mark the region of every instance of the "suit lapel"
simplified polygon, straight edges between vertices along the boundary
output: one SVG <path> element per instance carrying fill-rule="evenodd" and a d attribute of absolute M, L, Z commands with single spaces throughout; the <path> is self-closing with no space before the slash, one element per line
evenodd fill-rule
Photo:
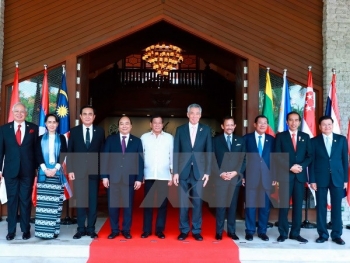
<path fill-rule="evenodd" d="M 15 134 L 14 126 L 14 122 L 13 122 L 9 125 L 10 131 L 9 130 L 10 133 L 8 134 L 11 134 L 11 138 L 13 138 L 13 140 L 17 143 L 16 137 Z"/>
<path fill-rule="evenodd" d="M 267 150 L 267 148 L 270 148 L 269 144 L 270 146 L 270 141 L 268 139 L 266 133 L 265 135 L 265 139 L 263 147 L 262 156 L 264 156 L 264 155 Z"/>
<path fill-rule="evenodd" d="M 129 134 L 129 138 L 127 143 L 126 150 L 124 151 L 128 152 L 129 152 L 129 151 L 131 148 L 133 143 L 133 139 L 131 134 Z"/>
<path fill-rule="evenodd" d="M 225 147 L 226 150 L 229 151 L 226 140 L 225 141 L 225 136 L 223 133 L 221 136 L 220 142 L 221 141 L 222 146 Z"/>
<path fill-rule="evenodd" d="M 331 152 L 330 156 L 332 156 L 333 152 L 337 149 L 334 149 L 338 146 L 337 141 L 338 137 L 337 135 L 333 133 L 333 138 L 331 148 Z"/>

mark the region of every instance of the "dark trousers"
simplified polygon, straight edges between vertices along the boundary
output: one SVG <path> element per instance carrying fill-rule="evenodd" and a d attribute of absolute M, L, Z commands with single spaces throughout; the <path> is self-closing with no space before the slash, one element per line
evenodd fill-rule
<path fill-rule="evenodd" d="M 6 177 L 6 188 L 8 200 L 7 204 L 8 214 L 7 218 L 8 224 L 8 233 L 16 233 L 17 218 L 18 212 L 18 207 L 20 214 L 20 227 L 22 232 L 30 232 L 30 226 L 31 206 L 32 200 L 31 198 L 34 179 L 34 171 L 23 171 L 20 167 L 20 171 L 17 177 L 11 178 Z"/>
<path fill-rule="evenodd" d="M 192 207 L 192 233 L 197 234 L 201 233 L 202 217 L 202 204 L 203 180 L 196 180 L 193 171 L 193 167 L 191 169 L 189 177 L 185 180 L 179 180 L 179 189 L 178 187 L 179 194 L 180 212 L 179 229 L 181 233 L 189 233 L 191 229 L 190 230 L 189 215 L 189 207 Z"/>
<path fill-rule="evenodd" d="M 224 181 L 222 182 L 218 182 L 215 187 L 216 191 L 215 190 L 216 206 L 216 234 L 222 234 L 224 227 L 226 212 L 227 210 L 227 233 L 235 233 L 236 227 L 236 216 L 238 196 L 240 190 L 240 186 L 236 186 L 236 184 L 233 184 L 228 181 Z M 222 180 L 221 178 L 217 180 Z"/>
<path fill-rule="evenodd" d="M 255 234 L 256 230 L 256 210 L 258 210 L 258 226 L 257 230 L 258 234 L 266 234 L 268 221 L 270 213 L 270 191 L 265 189 L 260 184 L 260 187 L 251 189 L 246 187 L 246 195 L 245 201 L 246 199 L 245 216 L 246 216 L 245 221 L 246 231 L 245 229 L 246 234 L 251 234 L 251 235 Z"/>
<path fill-rule="evenodd" d="M 76 180 L 74 189 L 76 194 L 77 204 L 77 226 L 78 224 L 77 232 L 95 232 L 95 225 L 97 217 L 98 195 L 99 186 L 100 180 L 97 178 L 91 178 L 91 177 L 86 180 Z M 87 221 L 87 227 L 86 224 L 86 219 Z M 85 190 L 88 189 L 88 191 Z"/>
<path fill-rule="evenodd" d="M 120 209 L 123 208 L 123 219 L 121 232 L 129 232 L 131 228 L 132 220 L 133 201 L 134 195 L 134 185 L 128 185 L 121 183 L 111 183 L 108 189 L 108 197 L 109 213 L 111 228 L 112 232 L 116 233 L 120 233 L 119 222 L 119 217 Z"/>
<path fill-rule="evenodd" d="M 288 237 L 289 227 L 288 218 L 289 206 L 289 202 L 291 196 L 292 198 L 292 224 L 289 236 L 294 237 L 300 235 L 301 224 L 302 220 L 302 205 L 304 196 L 305 186 L 305 182 L 299 182 L 295 176 L 293 176 L 293 179 L 288 182 L 280 182 L 279 187 L 280 206 L 279 211 L 278 224 L 278 229 L 281 236 Z"/>
<path fill-rule="evenodd" d="M 156 222 L 155 232 L 163 232 L 165 228 L 167 210 L 168 184 L 168 180 L 145 180 L 145 192 L 144 207 L 143 230 L 145 232 L 152 233 L 153 207 L 158 207 L 158 211 L 157 215 Z M 156 203 L 154 203 L 154 198 L 156 198 Z"/>
<path fill-rule="evenodd" d="M 331 219 L 332 225 L 331 238 L 333 239 L 341 237 L 342 233 L 342 223 L 341 204 L 344 192 L 343 187 L 335 187 L 331 180 L 329 187 L 317 187 L 316 195 L 316 199 L 317 207 L 316 205 L 317 221 L 317 231 L 320 237 L 328 239 L 329 235 L 327 228 L 327 194 L 329 188 L 331 200 Z"/>

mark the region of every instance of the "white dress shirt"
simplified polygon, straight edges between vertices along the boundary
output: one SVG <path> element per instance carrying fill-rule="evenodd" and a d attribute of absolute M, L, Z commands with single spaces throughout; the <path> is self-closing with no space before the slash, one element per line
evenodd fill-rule
<path fill-rule="evenodd" d="M 85 144 L 86 142 L 86 129 L 89 128 L 90 140 L 90 145 L 93 137 L 93 125 L 89 126 L 91 127 L 86 127 L 83 123 L 82 125 L 83 129 L 83 135 Z"/>
<path fill-rule="evenodd" d="M 122 136 L 126 136 L 125 141 L 125 147 L 127 148 L 128 143 L 130 135 L 131 134 L 123 135 L 120 133 L 120 142 L 122 145 L 122 140 L 123 140 Z"/>
<path fill-rule="evenodd" d="M 170 171 L 173 167 L 173 142 L 174 140 L 172 135 L 162 131 L 157 137 L 152 131 L 142 135 L 141 139 L 143 147 L 144 159 L 144 176 L 145 180 L 170 180 L 172 179 Z"/>
<path fill-rule="evenodd" d="M 261 134 L 258 134 L 255 130 L 255 134 L 256 144 L 258 148 L 259 136 L 263 136 L 261 138 L 262 149 L 264 149 L 265 135 L 265 133 L 260 135 Z"/>
<path fill-rule="evenodd" d="M 24 120 L 20 125 L 21 125 L 20 129 L 21 133 L 21 142 L 23 142 L 23 140 L 25 133 L 26 128 L 25 125 L 26 125 Z M 14 123 L 14 133 L 16 134 L 18 128 L 19 122 L 18 124 L 15 120 Z"/>

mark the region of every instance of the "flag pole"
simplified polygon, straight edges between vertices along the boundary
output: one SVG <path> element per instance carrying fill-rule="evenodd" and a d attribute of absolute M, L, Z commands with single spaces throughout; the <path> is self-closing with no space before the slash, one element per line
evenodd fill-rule
<path fill-rule="evenodd" d="M 308 212 L 310 205 L 310 196 L 309 191 L 310 191 L 308 187 L 306 187 L 305 192 L 305 220 L 302 222 L 301 227 L 301 228 L 312 229 L 316 228 L 316 224 L 315 223 L 311 223 L 308 219 Z M 309 73 L 311 71 L 312 67 L 313 66 L 308 66 Z M 308 84 L 309 86 L 309 83 Z"/>

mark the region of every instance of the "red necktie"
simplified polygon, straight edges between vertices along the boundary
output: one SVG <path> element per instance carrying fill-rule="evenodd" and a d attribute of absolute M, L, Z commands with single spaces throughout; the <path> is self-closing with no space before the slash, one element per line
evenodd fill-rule
<path fill-rule="evenodd" d="M 295 139 L 296 135 L 294 132 L 292 135 L 292 140 L 294 149 L 296 152 L 296 137 Z"/>
<path fill-rule="evenodd" d="M 20 131 L 21 125 L 18 125 L 18 128 L 15 135 L 16 136 L 16 140 L 19 146 L 20 144 L 21 146 L 21 129 Z"/>

